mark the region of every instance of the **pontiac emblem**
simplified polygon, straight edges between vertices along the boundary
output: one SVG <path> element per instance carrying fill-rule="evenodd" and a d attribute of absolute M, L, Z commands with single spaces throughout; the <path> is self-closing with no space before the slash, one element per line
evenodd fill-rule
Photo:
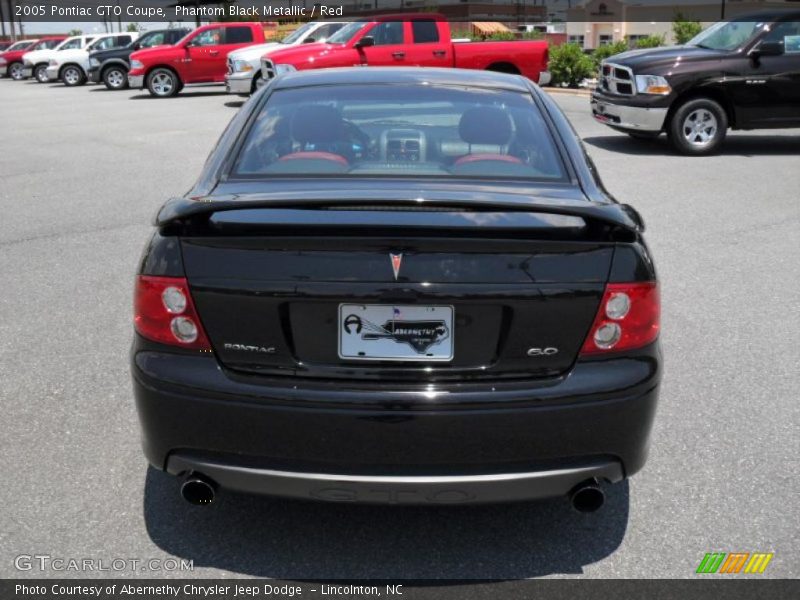
<path fill-rule="evenodd" d="M 399 272 L 402 264 L 403 254 L 401 253 L 398 254 L 390 253 L 390 257 L 395 281 L 398 281 Z"/>

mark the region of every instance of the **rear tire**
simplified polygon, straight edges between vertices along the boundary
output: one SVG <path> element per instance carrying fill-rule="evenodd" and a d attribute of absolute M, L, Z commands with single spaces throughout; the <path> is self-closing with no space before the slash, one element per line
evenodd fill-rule
<path fill-rule="evenodd" d="M 24 66 L 22 62 L 12 62 L 8 67 L 7 73 L 10 78 L 16 81 L 24 80 L 24 76 L 23 74 L 24 70 Z"/>
<path fill-rule="evenodd" d="M 175 96 L 181 89 L 182 85 L 176 73 L 167 68 L 156 68 L 147 75 L 146 84 L 149 91 L 152 96 L 160 98 L 165 98 Z"/>
<path fill-rule="evenodd" d="M 668 126 L 668 134 L 670 142 L 677 151 L 683 154 L 694 156 L 707 155 L 717 151 L 725 139 L 728 126 L 728 119 L 725 109 L 717 102 L 708 98 L 696 98 L 686 102 L 676 109 Z"/>
<path fill-rule="evenodd" d="M 86 75 L 80 67 L 76 65 L 68 65 L 62 69 L 60 77 L 64 84 L 69 87 L 73 87 L 83 85 L 86 81 Z"/>
<path fill-rule="evenodd" d="M 47 75 L 47 64 L 41 64 L 34 67 L 33 75 L 35 80 L 39 83 L 49 83 L 49 78 Z"/>
<path fill-rule="evenodd" d="M 124 68 L 118 65 L 112 65 L 103 70 L 102 76 L 102 80 L 108 90 L 114 91 L 126 89 L 128 87 L 127 72 Z"/>

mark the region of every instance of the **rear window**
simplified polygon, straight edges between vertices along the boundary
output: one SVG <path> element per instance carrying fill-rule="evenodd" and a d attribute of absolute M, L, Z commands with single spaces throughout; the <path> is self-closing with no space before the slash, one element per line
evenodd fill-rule
<path fill-rule="evenodd" d="M 191 31 L 183 29 L 176 30 L 168 30 L 165 43 L 173 44 L 175 43 L 187 35 Z"/>
<path fill-rule="evenodd" d="M 43 40 L 38 43 L 31 48 L 34 50 L 51 49 L 57 46 L 61 42 L 58 40 Z"/>
<path fill-rule="evenodd" d="M 414 43 L 434 43 L 439 41 L 439 35 L 437 25 L 435 21 L 414 20 L 416 21 L 412 21 L 412 30 Z"/>
<path fill-rule="evenodd" d="M 233 44 L 248 43 L 253 41 L 253 35 L 252 30 L 248 27 L 234 27 L 236 26 L 226 28 L 226 44 Z"/>
<path fill-rule="evenodd" d="M 148 34 L 139 39 L 139 48 L 148 48 L 156 46 L 166 44 L 167 33 L 163 31 L 159 31 Z"/>
<path fill-rule="evenodd" d="M 427 85 L 354 85 L 317 87 L 277 90 L 270 96 L 253 122 L 233 168 L 233 175 L 240 177 L 289 176 L 380 176 L 514 178 L 561 180 L 566 176 L 550 131 L 530 95 L 516 92 Z"/>

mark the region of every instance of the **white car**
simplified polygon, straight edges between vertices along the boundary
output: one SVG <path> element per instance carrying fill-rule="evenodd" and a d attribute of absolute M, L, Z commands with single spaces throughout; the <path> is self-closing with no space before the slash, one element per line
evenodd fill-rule
<path fill-rule="evenodd" d="M 62 80 L 65 85 L 72 87 L 86 83 L 90 66 L 89 53 L 94 51 L 107 50 L 128 45 L 138 37 L 138 32 L 123 32 L 121 33 L 103 34 L 99 35 L 89 44 L 84 48 L 57 52 L 50 60 L 46 72 L 48 79 L 53 80 Z"/>
<path fill-rule="evenodd" d="M 67 38 L 53 49 L 36 50 L 25 53 L 22 58 L 24 64 L 23 77 L 26 78 L 33 76 L 39 83 L 47 83 L 49 80 L 46 73 L 50 60 L 54 57 L 56 52 L 68 50 L 79 50 L 86 47 L 95 39 L 96 35 L 80 35 Z"/>
<path fill-rule="evenodd" d="M 246 47 L 230 52 L 227 58 L 226 90 L 229 94 L 248 95 L 256 90 L 257 81 L 260 77 L 260 58 L 271 51 L 306 43 L 323 42 L 334 33 L 347 24 L 346 22 L 310 22 L 303 25 L 278 42 L 273 42 Z"/>

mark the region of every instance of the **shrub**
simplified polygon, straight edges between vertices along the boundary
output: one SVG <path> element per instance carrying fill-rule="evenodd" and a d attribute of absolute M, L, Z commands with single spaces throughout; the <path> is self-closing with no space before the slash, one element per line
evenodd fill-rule
<path fill-rule="evenodd" d="M 653 48 L 665 45 L 665 35 L 650 35 L 646 37 L 641 39 L 639 39 L 635 44 L 636 49 L 644 48 Z"/>
<path fill-rule="evenodd" d="M 702 31 L 702 27 L 699 21 L 686 21 L 679 11 L 675 16 L 672 26 L 673 35 L 677 44 L 685 44 Z"/>
<path fill-rule="evenodd" d="M 594 63 L 594 70 L 599 71 L 601 62 L 606 59 L 612 56 L 626 51 L 629 49 L 625 41 L 618 41 L 597 48 L 592 55 L 592 59 Z"/>
<path fill-rule="evenodd" d="M 565 85 L 569 87 L 576 88 L 583 79 L 592 76 L 594 69 L 594 65 L 591 58 L 584 53 L 582 48 L 578 44 L 568 43 L 562 45 L 552 46 L 549 53 L 549 70 L 552 76 L 553 85 Z"/>

